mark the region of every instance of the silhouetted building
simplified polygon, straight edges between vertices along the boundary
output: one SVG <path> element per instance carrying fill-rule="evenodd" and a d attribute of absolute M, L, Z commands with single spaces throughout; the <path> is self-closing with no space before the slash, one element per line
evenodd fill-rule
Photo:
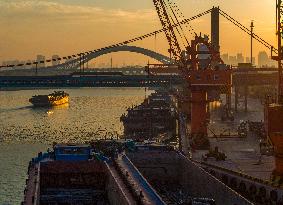
<path fill-rule="evenodd" d="M 260 53 L 259 51 L 258 58 L 258 66 L 261 67 L 265 66 L 269 66 L 270 60 L 267 53 L 265 51 L 261 51 Z"/>
<path fill-rule="evenodd" d="M 61 61 L 57 60 L 59 57 L 59 55 L 53 55 L 52 58 L 52 66 L 55 66 L 61 63 L 59 62 Z"/>
<path fill-rule="evenodd" d="M 244 63 L 244 57 L 242 53 L 238 53 L 237 56 L 237 64 L 242 63 Z"/>
<path fill-rule="evenodd" d="M 246 57 L 246 63 L 251 63 L 250 57 Z M 253 57 L 252 60 L 252 64 L 255 64 L 255 57 Z"/>
<path fill-rule="evenodd" d="M 37 55 L 36 62 L 38 62 L 38 67 L 45 67 L 45 56 L 41 55 Z"/>
<path fill-rule="evenodd" d="M 229 64 L 235 66 L 238 64 L 237 61 L 237 57 L 235 56 L 229 56 Z"/>
<path fill-rule="evenodd" d="M 224 54 L 222 54 L 221 57 L 225 64 L 229 64 L 229 60 L 228 53 Z"/>

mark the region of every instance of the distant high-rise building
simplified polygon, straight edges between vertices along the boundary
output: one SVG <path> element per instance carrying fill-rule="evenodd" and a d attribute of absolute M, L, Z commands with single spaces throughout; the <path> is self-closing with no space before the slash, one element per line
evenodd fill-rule
<path fill-rule="evenodd" d="M 223 60 L 225 64 L 229 64 L 229 60 L 228 53 L 221 55 L 221 59 Z"/>
<path fill-rule="evenodd" d="M 45 56 L 41 55 L 37 55 L 36 62 L 38 62 L 38 67 L 45 67 Z"/>
<path fill-rule="evenodd" d="M 237 65 L 237 57 L 235 56 L 229 56 L 229 64 L 235 66 Z"/>
<path fill-rule="evenodd" d="M 244 63 L 250 63 L 250 58 L 248 57 L 246 57 L 246 62 Z"/>
<path fill-rule="evenodd" d="M 250 58 L 251 57 L 246 57 L 246 63 L 251 63 Z M 252 58 L 252 63 L 255 64 L 255 57 Z"/>
<path fill-rule="evenodd" d="M 244 57 L 242 53 L 238 53 L 237 56 L 237 63 L 239 64 L 240 63 L 244 63 Z"/>
<path fill-rule="evenodd" d="M 56 66 L 61 63 L 59 62 L 61 61 L 57 60 L 59 57 L 59 55 L 52 55 L 52 66 Z"/>
<path fill-rule="evenodd" d="M 254 66 L 255 62 L 256 64 L 255 57 L 252 57 L 252 63 Z"/>
<path fill-rule="evenodd" d="M 277 61 L 271 59 L 271 56 L 269 56 L 269 58 L 268 65 L 272 67 L 277 67 L 278 65 L 277 66 Z"/>
<path fill-rule="evenodd" d="M 269 66 L 269 60 L 270 62 L 268 55 L 265 51 L 261 51 L 260 53 L 259 51 L 258 58 L 258 66 L 261 67 L 265 66 Z"/>

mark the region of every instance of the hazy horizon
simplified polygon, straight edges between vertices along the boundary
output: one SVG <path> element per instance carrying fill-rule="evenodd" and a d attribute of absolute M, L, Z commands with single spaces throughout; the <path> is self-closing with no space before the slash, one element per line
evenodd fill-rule
<path fill-rule="evenodd" d="M 1 11 L 0 18 L 0 24 L 1 28 L 0 37 L 0 61 L 13 60 L 15 59 L 22 60 L 34 59 L 37 54 L 45 55 L 46 57 L 50 57 L 54 54 L 61 56 L 73 54 L 80 52 L 91 50 L 133 38 L 161 28 L 152 0 L 122 0 L 118 1 L 112 0 L 20 0 L 0 0 L 0 7 Z M 209 1 L 205 0 L 174 0 L 186 18 L 188 18 L 209 9 L 213 6 L 218 6 L 247 27 L 249 26 L 252 19 L 255 23 L 255 32 L 260 36 L 271 44 L 276 45 L 275 28 L 275 1 L 265 0 L 258 1 L 254 0 L 247 0 L 240 3 L 236 0 L 213 0 Z M 249 56 L 250 48 L 250 37 L 221 16 L 220 28 L 221 52 L 233 55 L 242 52 L 244 56 Z M 160 34 L 155 42 L 154 37 L 149 39 L 132 44 L 150 49 L 167 55 L 168 44 L 165 39 L 164 34 Z M 115 63 L 120 64 L 124 62 L 128 64 L 135 62 L 139 64 L 147 61 L 148 57 L 136 54 L 124 53 L 113 54 Z M 201 32 L 210 35 L 210 14 L 192 22 L 191 25 L 197 33 Z M 268 50 L 260 44 L 255 43 L 254 48 L 254 57 L 261 51 L 265 51 L 269 54 Z M 96 63 L 103 62 L 110 57 L 108 56 L 97 58 Z M 190 40 L 192 36 L 188 34 Z"/>

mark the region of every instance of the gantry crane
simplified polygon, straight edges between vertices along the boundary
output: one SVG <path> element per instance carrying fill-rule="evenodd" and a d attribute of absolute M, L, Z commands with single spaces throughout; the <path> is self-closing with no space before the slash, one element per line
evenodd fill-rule
<path fill-rule="evenodd" d="M 278 56 L 271 56 L 274 60 L 278 61 L 278 97 L 277 103 L 273 104 L 266 104 L 265 109 L 265 129 L 268 137 L 271 141 L 273 145 L 274 149 L 275 157 L 275 168 L 273 172 L 274 180 L 278 179 L 279 180 L 283 180 L 283 82 L 282 67 L 283 53 L 282 49 L 283 49 L 282 45 L 283 31 L 283 4 L 282 0 L 276 0 L 276 25 L 278 45 Z"/>
<path fill-rule="evenodd" d="M 179 23 L 176 12 L 180 12 L 180 10 L 176 8 L 176 4 L 172 3 L 172 0 L 153 0 L 155 7 L 170 47 L 169 51 L 173 56 L 181 75 L 185 80 L 190 91 L 191 116 L 191 129 L 190 136 L 196 149 L 206 149 L 209 147 L 208 134 L 207 132 L 208 128 L 208 119 L 209 115 L 207 107 L 208 100 L 207 97 L 207 92 L 214 90 L 230 95 L 232 80 L 232 73 L 230 67 L 226 66 L 221 59 L 219 51 L 215 46 L 208 42 L 208 38 L 195 34 L 195 38 L 189 43 L 183 32 L 183 28 L 176 26 Z M 200 67 L 200 60 L 199 56 L 202 54 L 209 54 L 210 56 L 205 67 Z M 181 49 L 180 42 L 183 39 L 186 43 L 184 51 Z M 207 49 L 203 51 L 198 50 L 200 45 L 205 45 Z M 180 35 L 178 39 L 176 33 Z"/>

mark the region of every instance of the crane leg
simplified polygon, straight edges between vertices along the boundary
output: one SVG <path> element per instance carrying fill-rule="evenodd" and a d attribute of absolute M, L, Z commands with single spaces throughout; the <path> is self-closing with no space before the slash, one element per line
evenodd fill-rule
<path fill-rule="evenodd" d="M 206 91 L 200 90 L 192 90 L 192 94 L 191 115 L 191 137 L 192 135 L 194 145 L 196 149 L 208 149 L 209 147 L 209 143 L 207 131 L 207 121 L 208 117 L 207 106 L 207 95 Z"/>

